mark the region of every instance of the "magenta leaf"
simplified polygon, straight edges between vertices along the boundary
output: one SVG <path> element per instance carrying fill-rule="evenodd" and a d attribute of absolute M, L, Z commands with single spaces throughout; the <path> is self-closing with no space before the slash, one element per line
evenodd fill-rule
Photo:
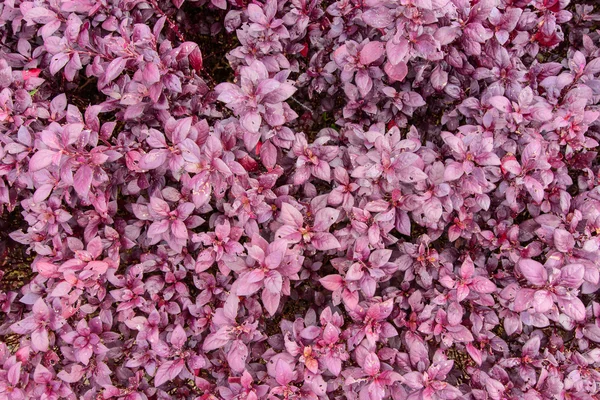
<path fill-rule="evenodd" d="M 163 385 L 163 384 L 176 378 L 183 369 L 185 365 L 185 360 L 170 360 L 162 363 L 158 368 L 154 377 L 154 385 L 157 387 Z"/>
<path fill-rule="evenodd" d="M 519 267 L 522 273 L 529 282 L 534 285 L 541 286 L 545 285 L 547 282 L 548 276 L 546 271 L 543 265 L 536 261 L 531 259 L 523 259 L 519 261 Z"/>

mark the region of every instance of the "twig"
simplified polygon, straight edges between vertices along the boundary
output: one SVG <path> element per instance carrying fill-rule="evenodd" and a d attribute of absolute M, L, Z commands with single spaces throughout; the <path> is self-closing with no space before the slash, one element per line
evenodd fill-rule
<path fill-rule="evenodd" d="M 153 7 L 156 12 L 162 16 L 164 16 L 169 26 L 176 35 L 181 42 L 186 42 L 186 41 L 178 26 L 172 21 L 170 17 L 166 15 L 164 11 L 160 8 L 156 0 L 149 0 Z"/>
<path fill-rule="evenodd" d="M 314 111 L 309 107 L 302 103 L 293 96 L 290 98 L 296 103 L 306 110 L 312 113 L 314 113 Z"/>

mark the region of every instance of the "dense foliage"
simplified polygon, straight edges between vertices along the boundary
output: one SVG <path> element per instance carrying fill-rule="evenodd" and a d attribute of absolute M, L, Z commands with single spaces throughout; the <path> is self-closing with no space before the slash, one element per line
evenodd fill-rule
<path fill-rule="evenodd" d="M 600 136 L 600 9 L 564 0 L 267 0 L 0 0 L 0 261 L 0 399 L 302 399 L 419 400 L 600 399 L 600 165 L 597 151 Z"/>

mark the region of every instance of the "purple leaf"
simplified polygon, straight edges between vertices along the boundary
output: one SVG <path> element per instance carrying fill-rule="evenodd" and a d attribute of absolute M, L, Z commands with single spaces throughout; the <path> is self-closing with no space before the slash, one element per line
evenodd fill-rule
<path fill-rule="evenodd" d="M 221 327 L 217 332 L 209 334 L 204 340 L 202 346 L 203 351 L 208 352 L 217 349 L 226 345 L 230 340 L 228 332 L 229 327 Z"/>
<path fill-rule="evenodd" d="M 139 163 L 139 167 L 145 170 L 150 170 L 155 169 L 165 164 L 167 160 L 167 151 L 160 149 L 155 149 L 146 154 L 143 156 Z"/>
<path fill-rule="evenodd" d="M 485 294 L 494 293 L 497 289 L 496 285 L 492 281 L 487 278 L 479 276 L 474 276 L 470 287 L 476 292 Z"/>
<path fill-rule="evenodd" d="M 249 354 L 247 346 L 240 340 L 234 340 L 232 344 L 227 355 L 227 359 L 229 366 L 233 371 L 238 372 L 242 372 L 245 370 L 246 362 Z"/>
<path fill-rule="evenodd" d="M 343 283 L 343 278 L 339 275 L 329 275 L 320 279 L 319 281 L 327 290 L 334 291 L 338 290 L 342 287 Z"/>
<path fill-rule="evenodd" d="M 7 376 L 8 380 L 8 381 L 11 385 L 12 386 L 17 386 L 17 385 L 20 380 L 21 369 L 22 363 L 18 362 L 9 368 Z"/>
<path fill-rule="evenodd" d="M 340 248 L 341 245 L 334 235 L 324 232 L 316 232 L 311 239 L 311 244 L 318 250 L 322 251 L 326 251 Z"/>
<path fill-rule="evenodd" d="M 396 44 L 393 39 L 386 42 L 386 51 L 388 59 L 392 65 L 396 66 L 403 62 L 410 48 L 409 43 L 406 39 L 400 38 Z"/>
<path fill-rule="evenodd" d="M 180 349 L 182 348 L 185 343 L 187 339 L 187 336 L 182 326 L 178 324 L 175 328 L 171 334 L 171 342 L 175 348 Z"/>
<path fill-rule="evenodd" d="M 269 290 L 263 290 L 261 297 L 264 306 L 268 313 L 272 316 L 276 314 L 280 301 L 281 296 L 279 292 L 274 293 Z"/>
<path fill-rule="evenodd" d="M 154 379 L 154 386 L 158 387 L 169 381 L 175 379 L 184 368 L 185 362 L 182 358 L 179 360 L 172 360 L 163 362 L 157 370 Z"/>
<path fill-rule="evenodd" d="M 289 364 L 281 359 L 280 358 L 277 362 L 275 369 L 276 373 L 275 377 L 277 382 L 281 385 L 284 386 L 291 382 L 295 378 L 295 374 L 291 368 Z"/>
<path fill-rule="evenodd" d="M 262 121 L 260 114 L 257 112 L 250 112 L 243 115 L 241 119 L 241 125 L 247 130 L 252 133 L 256 133 L 259 129 Z"/>
<path fill-rule="evenodd" d="M 48 351 L 49 347 L 49 337 L 48 332 L 45 328 L 41 327 L 34 330 L 31 334 L 31 343 L 32 347 L 35 351 L 44 352 Z"/>
<path fill-rule="evenodd" d="M 554 303 L 552 296 L 548 291 L 544 290 L 540 290 L 535 292 L 533 299 L 533 303 L 532 304 L 536 312 L 543 313 L 548 311 L 553 307 Z"/>
<path fill-rule="evenodd" d="M 580 264 L 569 264 L 562 267 L 560 273 L 560 284 L 568 287 L 575 288 L 579 288 L 583 282 L 584 279 L 585 269 L 584 265 Z"/>
<path fill-rule="evenodd" d="M 530 283 L 534 285 L 541 286 L 547 284 L 548 278 L 547 272 L 542 264 L 534 260 L 530 259 L 521 259 L 518 264 L 520 270 L 525 277 Z"/>
<path fill-rule="evenodd" d="M 405 77 L 407 76 L 408 70 L 407 65 L 403 62 L 399 62 L 398 64 L 386 63 L 384 67 L 385 72 L 392 83 L 396 81 L 400 82 L 404 81 Z"/>
<path fill-rule="evenodd" d="M 108 84 L 118 77 L 123 71 L 125 67 L 127 60 L 122 57 L 118 57 L 109 63 L 101 80 L 101 85 L 104 86 Z"/>
<path fill-rule="evenodd" d="M 49 70 L 52 75 L 54 75 L 64 67 L 68 63 L 70 59 L 68 54 L 64 53 L 59 53 L 55 55 L 51 58 Z"/>
<path fill-rule="evenodd" d="M 459 179 L 464 173 L 464 171 L 462 163 L 456 162 L 450 162 L 446 167 L 444 171 L 444 180 L 448 181 L 453 181 Z"/>
<path fill-rule="evenodd" d="M 529 176 L 525 176 L 524 181 L 525 187 L 533 199 L 537 204 L 541 203 L 544 198 L 544 189 L 541 183 L 536 179 Z"/>
<path fill-rule="evenodd" d="M 512 108 L 511 103 L 506 97 L 502 96 L 494 96 L 489 99 L 490 104 L 497 109 L 502 112 L 507 113 L 512 112 Z"/>
<path fill-rule="evenodd" d="M 302 215 L 295 207 L 288 203 L 283 203 L 281 206 L 281 212 L 279 218 L 280 221 L 285 224 L 296 227 L 301 227 L 303 223 L 303 219 Z"/>
<path fill-rule="evenodd" d="M 363 363 L 363 369 L 367 375 L 374 376 L 378 374 L 380 370 L 380 363 L 379 359 L 375 353 L 369 353 L 365 358 L 364 362 Z"/>
<path fill-rule="evenodd" d="M 36 152 L 31 158 L 29 163 L 29 167 L 30 171 L 38 171 L 46 168 L 52 164 L 53 159 L 55 152 L 51 150 L 41 149 Z"/>
<path fill-rule="evenodd" d="M 78 195 L 83 198 L 87 198 L 92 183 L 93 173 L 92 169 L 86 164 L 83 164 L 77 171 L 74 176 L 73 181 L 73 186 Z"/>
<path fill-rule="evenodd" d="M 575 245 L 575 241 L 572 235 L 567 231 L 563 229 L 556 229 L 553 234 L 554 242 L 555 247 L 561 252 L 566 253 L 571 252 Z"/>
<path fill-rule="evenodd" d="M 382 56 L 384 52 L 384 47 L 382 42 L 373 41 L 368 43 L 364 46 L 360 52 L 360 63 L 363 65 L 368 65 L 374 62 Z"/>
<path fill-rule="evenodd" d="M 477 365 L 481 366 L 483 361 L 482 354 L 481 350 L 477 349 L 472 343 L 467 343 L 465 347 L 468 353 L 475 362 Z"/>
<path fill-rule="evenodd" d="M 559 311 L 574 319 L 576 321 L 581 321 L 585 320 L 586 314 L 585 306 L 580 299 L 571 295 L 566 295 L 564 296 L 557 296 L 557 299 L 559 307 Z"/>

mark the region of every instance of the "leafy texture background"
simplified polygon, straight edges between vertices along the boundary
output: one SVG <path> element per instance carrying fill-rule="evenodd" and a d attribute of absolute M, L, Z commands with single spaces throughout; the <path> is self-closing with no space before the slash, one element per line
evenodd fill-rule
<path fill-rule="evenodd" d="M 0 399 L 214 399 L 485 400 L 600 399 L 600 235 L 600 121 L 600 11 L 596 5 L 564 0 L 59 0 L 2 0 L 0 8 Z"/>

